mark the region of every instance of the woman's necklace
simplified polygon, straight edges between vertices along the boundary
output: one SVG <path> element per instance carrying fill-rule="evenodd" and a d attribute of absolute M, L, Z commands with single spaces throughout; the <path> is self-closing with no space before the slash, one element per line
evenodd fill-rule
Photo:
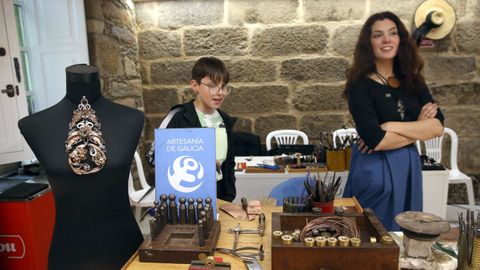
<path fill-rule="evenodd" d="M 381 80 L 383 84 L 392 88 L 397 88 L 400 86 L 400 82 L 398 80 L 395 76 L 390 76 L 387 78 L 386 78 L 377 71 L 375 71 L 376 76 Z"/>
<path fill-rule="evenodd" d="M 396 77 L 392 76 L 388 76 L 390 77 L 386 78 L 377 71 L 375 71 L 376 76 L 381 80 L 384 85 L 390 88 L 398 88 L 400 85 L 400 83 Z M 399 114 L 401 119 L 403 120 L 405 116 L 405 107 L 403 102 L 401 99 L 397 99 L 397 111 Z"/>

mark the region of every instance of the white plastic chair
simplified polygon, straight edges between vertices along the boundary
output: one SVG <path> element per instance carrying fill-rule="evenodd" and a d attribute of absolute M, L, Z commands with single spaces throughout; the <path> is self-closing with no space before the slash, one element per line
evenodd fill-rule
<path fill-rule="evenodd" d="M 299 136 L 300 137 L 302 138 L 304 144 L 307 145 L 309 142 L 308 137 L 304 132 L 297 130 L 277 130 L 269 133 L 266 138 L 266 151 L 271 150 L 271 142 L 272 138 L 275 138 L 277 145 L 295 145 Z"/>
<path fill-rule="evenodd" d="M 347 136 L 352 137 L 352 136 L 357 137 L 358 135 L 358 134 L 355 128 L 341 128 L 343 129 L 338 129 L 333 132 L 333 145 L 336 150 L 336 142 L 337 136 L 339 139 L 341 144 L 343 144 Z"/>
<path fill-rule="evenodd" d="M 443 138 L 445 134 L 449 134 L 451 141 L 450 162 L 449 179 L 449 184 L 465 184 L 467 189 L 468 204 L 469 208 L 475 208 L 475 203 L 472 180 L 470 177 L 463 173 L 459 170 L 457 162 L 458 146 L 458 136 L 452 129 L 445 127 L 444 130 L 444 135 L 426 141 L 423 141 L 425 146 L 425 151 L 427 156 L 432 158 L 436 161 L 440 163 L 442 158 L 442 146 Z M 421 150 L 420 140 L 415 143 L 420 154 Z"/>
<path fill-rule="evenodd" d="M 140 221 L 142 207 L 152 207 L 154 203 L 155 194 L 155 190 L 147 183 L 145 176 L 144 171 L 140 157 L 140 156 L 136 150 L 134 156 L 134 161 L 136 166 L 140 184 L 141 184 L 141 189 L 135 191 L 133 179 L 132 172 L 130 172 L 128 183 L 128 190 L 130 202 L 131 206 L 135 207 L 135 217 L 137 221 Z M 144 196 L 148 192 L 150 193 L 144 197 Z"/>

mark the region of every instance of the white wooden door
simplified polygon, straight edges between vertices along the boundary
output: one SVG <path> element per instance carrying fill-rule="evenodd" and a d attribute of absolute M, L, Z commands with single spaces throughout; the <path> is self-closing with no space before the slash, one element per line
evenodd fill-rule
<path fill-rule="evenodd" d="M 26 97 L 24 85 L 22 80 L 23 76 L 20 66 L 20 53 L 12 0 L 2 0 L 0 7 L 0 87 L 1 91 L 0 96 L 0 164 L 5 164 L 27 159 L 31 159 L 34 157 L 31 151 L 21 135 L 17 125 L 18 120 L 28 114 Z"/>
<path fill-rule="evenodd" d="M 65 96 L 65 68 L 71 64 L 89 63 L 85 15 L 83 0 L 32 0 L 24 1 L 16 0 L 15 3 L 21 5 L 24 12 L 26 41 L 29 57 L 30 91 L 33 92 L 36 111 L 52 106 Z M 5 90 L 12 85 L 14 93 L 12 98 L 0 93 L 0 164 L 10 163 L 23 160 L 33 159 L 34 156 L 19 131 L 17 121 L 28 114 L 27 99 L 23 80 L 19 81 L 16 73 L 14 59 L 20 59 L 20 52 L 14 10 L 14 0 L 1 0 L 0 21 L 0 47 L 5 48 L 5 54 L 0 57 L 0 88 Z M 20 78 L 24 78 L 21 68 L 19 68 Z M 4 52 L 0 48 L 0 55 Z"/>
<path fill-rule="evenodd" d="M 42 110 L 55 104 L 65 96 L 65 68 L 70 65 L 83 63 L 88 64 L 89 62 L 87 38 L 85 14 L 83 0 L 36 0 L 34 1 L 24 1 L 25 14 L 25 18 L 30 56 L 32 84 L 35 94 L 37 110 Z"/>

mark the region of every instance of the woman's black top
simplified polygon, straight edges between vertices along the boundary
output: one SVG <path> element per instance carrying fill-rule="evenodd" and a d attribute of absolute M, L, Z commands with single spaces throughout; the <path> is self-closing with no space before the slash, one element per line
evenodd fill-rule
<path fill-rule="evenodd" d="M 364 79 L 352 82 L 348 90 L 348 101 L 350 113 L 353 117 L 358 133 L 370 149 L 374 149 L 378 145 L 385 135 L 386 131 L 382 130 L 380 125 L 386 122 L 393 121 L 401 121 L 405 122 L 416 121 L 420 113 L 421 109 L 426 103 L 434 101 L 426 85 L 422 84 L 418 90 L 413 93 L 407 93 L 403 87 L 393 88 L 365 77 Z M 440 120 L 443 125 L 444 120 L 444 116 L 439 108 L 435 117 Z"/>

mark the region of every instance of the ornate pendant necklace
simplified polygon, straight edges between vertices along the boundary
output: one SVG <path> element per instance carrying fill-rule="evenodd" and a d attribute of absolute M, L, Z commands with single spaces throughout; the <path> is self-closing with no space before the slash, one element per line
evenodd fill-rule
<path fill-rule="evenodd" d="M 380 80 L 381 80 L 384 85 L 390 88 L 398 88 L 400 85 L 400 83 L 397 78 L 393 76 L 388 76 L 390 77 L 386 78 L 377 71 L 375 71 L 375 73 Z M 398 98 L 397 103 L 397 111 L 399 114 L 401 119 L 403 120 L 405 116 L 405 107 L 402 100 Z"/>
<path fill-rule="evenodd" d="M 69 165 L 75 174 L 82 175 L 95 173 L 99 171 L 104 167 L 106 160 L 106 150 L 104 140 L 100 130 L 101 126 L 95 113 L 85 96 L 83 96 L 77 109 L 73 113 L 72 119 L 69 125 L 69 132 L 65 143 L 66 151 L 68 155 L 68 161 Z"/>
<path fill-rule="evenodd" d="M 383 84 L 392 88 L 398 88 L 400 85 L 400 83 L 398 79 L 394 76 L 390 76 L 387 78 L 386 78 L 377 71 L 375 71 L 375 73 L 380 80 L 381 80 Z"/>

